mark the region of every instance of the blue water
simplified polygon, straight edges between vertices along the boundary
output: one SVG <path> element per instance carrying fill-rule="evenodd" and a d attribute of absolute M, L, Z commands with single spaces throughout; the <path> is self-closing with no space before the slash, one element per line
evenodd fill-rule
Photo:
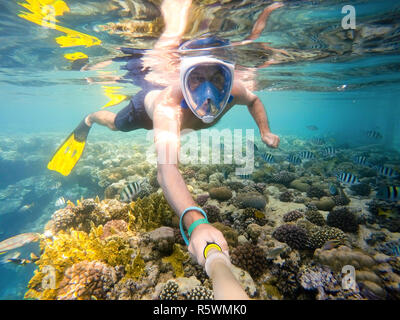
<path fill-rule="evenodd" d="M 287 1 L 285 7 L 272 14 L 267 26 L 257 42 L 270 42 L 272 47 L 299 52 L 315 53 L 314 57 L 305 55 L 258 71 L 259 88 L 255 92 L 266 107 L 272 132 L 281 136 L 294 136 L 306 140 L 315 137 L 332 137 L 337 145 L 346 144 L 351 147 L 365 146 L 378 143 L 383 149 L 400 152 L 400 30 L 398 26 L 400 7 L 395 1 L 354 1 L 357 14 L 357 30 L 367 31 L 366 27 L 386 27 L 391 29 L 384 33 L 358 35 L 357 42 L 349 47 L 349 40 L 338 42 L 322 37 L 317 41 L 310 35 L 319 34 L 330 26 L 339 25 L 343 15 L 339 12 L 348 1 Z M 98 71 L 76 71 L 66 70 L 70 64 L 61 56 L 65 53 L 82 50 L 97 62 L 113 57 L 118 46 L 125 45 L 150 48 L 157 35 L 152 33 L 149 41 L 136 39 L 131 42 L 120 35 L 94 31 L 93 26 L 117 21 L 122 16 L 117 12 L 79 16 L 79 3 L 90 6 L 90 1 L 65 1 L 75 10 L 61 18 L 62 25 L 99 37 L 104 43 L 99 47 L 60 48 L 53 39 L 63 33 L 43 28 L 16 16 L 23 8 L 13 1 L 0 5 L 0 165 L 7 166 L 7 170 L 0 168 L 0 193 L 14 185 L 15 189 L 7 197 L 29 190 L 21 203 L 25 204 L 36 203 L 30 211 L 21 213 L 16 210 L 0 215 L 0 241 L 22 232 L 41 232 L 55 210 L 54 201 L 61 196 L 73 195 L 76 202 L 78 193 L 85 197 L 101 196 L 103 190 L 47 171 L 46 166 L 57 145 L 79 122 L 84 115 L 98 110 L 109 101 L 99 83 L 88 84 L 85 78 L 100 75 Z M 26 286 L 35 269 L 35 265 L 18 266 L 10 264 L 0 264 L 0 299 L 22 299 L 26 290 Z M 217 128 L 253 128 L 258 135 L 257 127 L 245 106 L 237 106 L 217 124 Z M 94 127 L 88 140 L 97 138 L 117 143 L 145 134 L 144 130 L 134 133 L 111 132 L 104 128 Z M 240 38 L 247 32 L 233 26 L 225 32 L 231 39 Z M 32 244 L 17 250 L 26 258 L 31 251 L 39 254 L 38 244 Z M 378 142 L 369 140 L 364 133 L 369 130 L 379 131 L 384 138 Z M 124 71 L 120 69 L 121 63 L 115 63 L 103 70 L 123 77 Z M 256 1 L 251 16 L 253 21 L 262 7 L 262 1 Z M 18 151 L 6 164 L 4 154 L 11 149 Z M 122 84 L 125 95 L 137 89 L 130 84 Z M 117 112 L 125 106 L 124 102 L 107 110 Z M 249 46 L 250 53 L 259 54 L 260 48 Z M 318 131 L 307 130 L 308 125 L 317 125 Z M 59 181 L 63 182 L 61 189 L 51 189 Z M 317 42 L 323 47 L 314 48 Z M 253 60 L 244 61 L 251 65 Z"/>

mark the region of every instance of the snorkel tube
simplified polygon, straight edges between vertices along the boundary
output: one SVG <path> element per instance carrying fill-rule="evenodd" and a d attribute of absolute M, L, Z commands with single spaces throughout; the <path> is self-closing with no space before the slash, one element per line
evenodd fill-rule
<path fill-rule="evenodd" d="M 213 286 L 214 298 L 216 300 L 249 300 L 249 298 L 231 271 L 231 263 L 228 257 L 224 254 L 219 246 L 215 243 L 209 243 L 204 249 L 203 254 L 206 259 L 205 266 L 206 273 L 212 281 Z"/>

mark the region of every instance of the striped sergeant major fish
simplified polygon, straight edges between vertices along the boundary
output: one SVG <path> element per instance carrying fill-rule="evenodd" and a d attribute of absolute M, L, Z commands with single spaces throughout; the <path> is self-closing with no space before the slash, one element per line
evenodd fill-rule
<path fill-rule="evenodd" d="M 293 155 L 289 155 L 287 158 L 287 162 L 288 161 L 293 164 L 301 164 L 302 162 L 301 158 L 298 157 Z"/>
<path fill-rule="evenodd" d="M 380 139 L 383 138 L 382 134 L 379 132 L 374 130 L 370 130 L 366 132 L 366 135 L 370 138 L 376 139 Z"/>
<path fill-rule="evenodd" d="M 252 175 L 250 174 L 246 174 L 240 175 L 241 174 L 237 175 L 238 177 L 242 179 L 247 180 L 251 179 Z"/>
<path fill-rule="evenodd" d="M 358 178 L 354 175 L 350 173 L 349 173 L 342 172 L 337 174 L 337 178 L 340 182 L 351 185 L 358 184 L 359 182 Z"/>
<path fill-rule="evenodd" d="M 323 157 L 330 157 L 335 156 L 335 155 L 337 152 L 336 148 L 335 148 L 331 146 L 324 148 L 322 152 Z"/>
<path fill-rule="evenodd" d="M 399 201 L 400 199 L 400 186 L 384 186 L 380 188 L 379 188 L 376 195 L 376 198 L 381 200 L 390 201 Z"/>
<path fill-rule="evenodd" d="M 399 177 L 400 174 L 392 168 L 391 167 L 383 166 L 376 166 L 377 173 L 380 175 L 390 178 L 395 178 Z"/>
<path fill-rule="evenodd" d="M 299 152 L 298 157 L 300 157 L 302 159 L 315 159 L 315 156 L 313 152 L 309 151 L 301 151 L 303 152 Z"/>
<path fill-rule="evenodd" d="M 325 140 L 322 138 L 313 138 L 309 141 L 312 141 L 310 142 L 317 145 L 321 145 L 325 144 Z"/>
<path fill-rule="evenodd" d="M 143 183 L 147 180 L 140 180 L 142 181 L 138 181 L 130 183 L 121 191 L 120 198 L 122 202 L 129 202 L 135 200 L 135 199 L 142 189 L 142 187 Z"/>
<path fill-rule="evenodd" d="M 372 166 L 368 161 L 366 156 L 355 156 L 353 159 L 353 161 L 354 163 L 359 165 L 371 167 Z"/>
<path fill-rule="evenodd" d="M 269 153 L 262 153 L 260 157 L 262 158 L 264 162 L 269 163 L 274 163 L 275 161 L 275 159 L 273 155 Z"/>

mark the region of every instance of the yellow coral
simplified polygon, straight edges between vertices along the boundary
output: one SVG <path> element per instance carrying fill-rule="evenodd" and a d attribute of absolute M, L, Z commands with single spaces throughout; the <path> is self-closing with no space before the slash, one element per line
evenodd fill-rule
<path fill-rule="evenodd" d="M 137 280 L 141 278 L 144 273 L 145 263 L 143 259 L 140 254 L 140 250 L 138 249 L 135 257 L 132 262 L 128 265 L 126 266 L 125 271 L 126 269 L 126 274 L 125 278 L 131 278 L 135 280 Z"/>
<path fill-rule="evenodd" d="M 61 231 L 52 239 L 42 239 L 40 245 L 44 251 L 40 258 L 36 263 L 39 267 L 30 281 L 28 285 L 29 289 L 24 298 L 30 299 L 34 298 L 39 299 L 55 299 L 57 290 L 51 289 L 47 289 L 41 290 L 40 286 L 45 275 L 42 269 L 46 266 L 51 266 L 55 269 L 56 283 L 57 288 L 64 275 L 65 270 L 74 264 L 85 260 L 90 261 L 98 260 L 106 263 L 111 266 L 115 266 L 120 265 L 129 266 L 131 262 L 131 257 L 133 250 L 129 247 L 129 243 L 125 239 L 117 237 L 112 238 L 108 241 L 102 241 L 100 237 L 103 231 L 103 226 L 95 227 L 92 223 L 92 228 L 89 234 L 82 231 L 77 231 L 71 228 L 69 232 Z"/>
<path fill-rule="evenodd" d="M 164 225 L 171 225 L 171 221 L 174 214 L 172 210 L 162 194 L 154 194 L 137 200 L 130 215 L 129 226 L 130 230 L 139 230 L 148 231 L 153 230 Z"/>
<path fill-rule="evenodd" d="M 184 252 L 179 244 L 174 244 L 174 246 L 173 253 L 169 256 L 162 259 L 163 263 L 170 263 L 174 271 L 175 275 L 175 277 L 184 277 L 183 263 L 187 258 L 188 260 L 188 254 Z"/>

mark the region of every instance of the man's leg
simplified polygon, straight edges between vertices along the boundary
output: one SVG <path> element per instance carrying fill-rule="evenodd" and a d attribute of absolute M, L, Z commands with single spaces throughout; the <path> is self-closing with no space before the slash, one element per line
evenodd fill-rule
<path fill-rule="evenodd" d="M 102 110 L 90 114 L 85 118 L 85 122 L 88 126 L 92 126 L 93 123 L 96 123 L 100 125 L 105 126 L 114 131 L 118 130 L 115 126 L 114 122 L 115 120 L 116 114 L 112 112 L 104 110 Z"/>

